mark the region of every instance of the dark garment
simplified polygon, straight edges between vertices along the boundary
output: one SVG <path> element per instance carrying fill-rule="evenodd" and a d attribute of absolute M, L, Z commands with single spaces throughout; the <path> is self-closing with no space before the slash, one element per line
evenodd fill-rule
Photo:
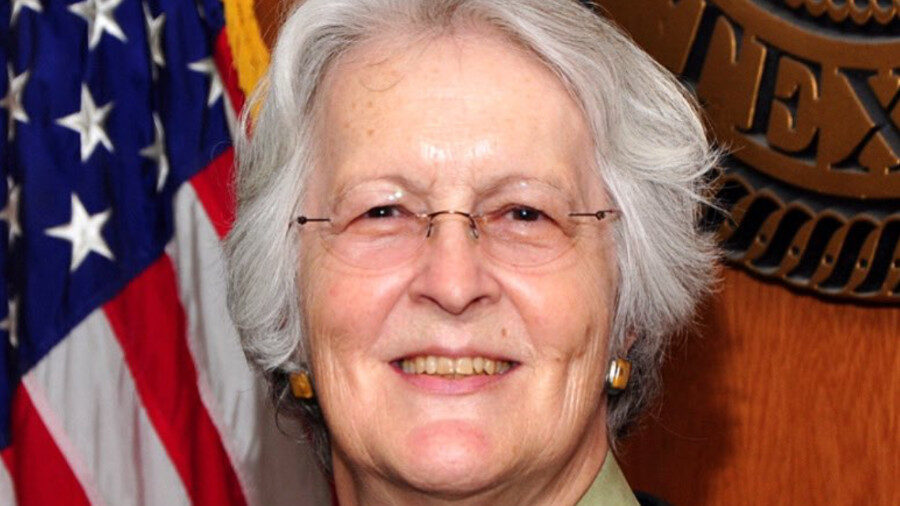
<path fill-rule="evenodd" d="M 635 491 L 635 496 L 641 506 L 671 506 L 670 504 L 663 500 L 641 491 Z"/>

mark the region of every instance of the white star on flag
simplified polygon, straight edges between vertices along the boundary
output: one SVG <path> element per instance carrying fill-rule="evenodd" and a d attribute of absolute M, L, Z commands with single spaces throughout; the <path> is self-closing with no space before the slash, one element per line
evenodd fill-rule
<path fill-rule="evenodd" d="M 11 17 L 10 24 L 11 26 L 15 24 L 22 9 L 26 7 L 36 12 L 42 12 L 42 7 L 39 0 L 13 0 Z"/>
<path fill-rule="evenodd" d="M 7 177 L 7 201 L 6 205 L 0 213 L 0 220 L 7 222 L 9 231 L 9 243 L 12 243 L 15 238 L 21 235 L 21 230 L 18 216 L 20 188 L 15 185 L 11 177 Z"/>
<path fill-rule="evenodd" d="M 169 162 L 166 154 L 165 139 L 165 132 L 161 121 L 155 112 L 153 116 L 155 138 L 154 143 L 142 149 L 139 153 L 145 157 L 153 160 L 158 164 L 157 191 L 161 191 L 169 172 Z"/>
<path fill-rule="evenodd" d="M 151 15 L 149 8 L 146 3 L 143 6 L 144 13 L 148 36 L 148 43 L 153 64 L 155 64 L 152 68 L 154 80 L 157 72 L 156 66 L 165 67 L 165 60 L 162 48 L 162 38 L 163 28 L 165 21 L 165 14 L 163 13 L 155 18 Z"/>
<path fill-rule="evenodd" d="M 8 65 L 7 70 L 9 86 L 6 96 L 0 99 L 0 107 L 4 108 L 8 110 L 8 139 L 11 143 L 14 137 L 15 121 L 20 121 L 24 123 L 29 123 L 29 118 L 22 103 L 22 96 L 30 76 L 30 72 L 26 71 L 15 77 L 12 65 Z"/>
<path fill-rule="evenodd" d="M 105 120 L 113 106 L 113 102 L 108 103 L 98 109 L 87 86 L 83 84 L 81 90 L 81 107 L 79 111 L 62 118 L 57 119 L 57 124 L 78 132 L 80 136 L 81 159 L 84 163 L 92 154 L 100 142 L 110 152 L 114 151 L 114 146 L 104 130 Z"/>
<path fill-rule="evenodd" d="M 71 219 L 69 223 L 46 229 L 45 233 L 49 236 L 70 241 L 72 252 L 70 268 L 70 272 L 74 272 L 92 251 L 110 260 L 114 260 L 114 256 L 102 236 L 102 229 L 110 217 L 111 208 L 90 216 L 75 193 L 72 193 L 72 208 Z"/>
<path fill-rule="evenodd" d="M 0 330 L 8 331 L 10 344 L 14 347 L 18 347 L 18 336 L 17 332 L 18 328 L 17 324 L 18 316 L 18 300 L 14 298 L 9 300 L 8 313 L 7 317 L 4 320 L 0 321 Z"/>
<path fill-rule="evenodd" d="M 84 19 L 88 25 L 88 37 L 89 49 L 93 50 L 99 42 L 104 32 L 108 33 L 123 42 L 128 41 L 125 35 L 115 18 L 113 12 L 123 0 L 83 0 L 82 2 L 76 3 L 69 6 L 69 11 Z"/>
<path fill-rule="evenodd" d="M 212 58 L 208 57 L 189 64 L 189 69 L 196 72 L 207 74 L 210 78 L 210 86 L 208 96 L 207 105 L 212 106 L 222 95 L 224 90 L 223 85 L 214 62 Z"/>

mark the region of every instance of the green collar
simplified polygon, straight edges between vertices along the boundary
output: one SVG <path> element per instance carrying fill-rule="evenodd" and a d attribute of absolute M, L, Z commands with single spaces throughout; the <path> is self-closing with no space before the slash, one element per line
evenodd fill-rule
<path fill-rule="evenodd" d="M 640 506 L 635 497 L 612 453 L 608 452 L 600 471 L 588 490 L 576 506 Z"/>

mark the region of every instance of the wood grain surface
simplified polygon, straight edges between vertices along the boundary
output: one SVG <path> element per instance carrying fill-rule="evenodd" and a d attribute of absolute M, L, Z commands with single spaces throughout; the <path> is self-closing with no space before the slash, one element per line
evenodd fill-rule
<path fill-rule="evenodd" d="M 291 0 L 254 0 L 254 8 L 262 36 L 269 48 L 273 47 L 276 40 L 278 31 L 291 6 L 298 2 Z"/>
<path fill-rule="evenodd" d="M 759 281 L 740 271 L 725 269 L 723 289 L 704 312 L 703 332 L 675 346 L 665 370 L 665 390 L 659 406 L 648 414 L 639 430 L 624 446 L 623 464 L 632 486 L 663 496 L 675 505 L 808 504 L 897 506 L 900 498 L 900 308 L 873 308 L 823 301 Z"/>
<path fill-rule="evenodd" d="M 760 281 L 735 269 L 725 269 L 722 289 L 704 311 L 702 331 L 673 347 L 665 371 L 665 390 L 658 404 L 623 446 L 622 464 L 633 487 L 664 497 L 675 506 L 708 505 L 849 505 L 900 506 L 900 307 L 867 307 L 821 300 Z M 265 39 L 271 46 L 284 10 L 279 0 L 257 0 L 256 6 Z"/>

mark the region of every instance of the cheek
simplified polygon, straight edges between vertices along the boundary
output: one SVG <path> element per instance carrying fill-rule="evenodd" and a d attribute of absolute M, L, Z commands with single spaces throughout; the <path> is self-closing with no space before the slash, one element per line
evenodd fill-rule
<path fill-rule="evenodd" d="M 588 357 L 592 359 L 602 358 L 606 348 L 612 307 L 615 296 L 616 279 L 603 267 L 582 265 L 549 275 L 526 277 L 519 275 L 509 276 L 504 282 L 510 289 L 508 293 L 518 312 L 522 316 L 536 353 L 540 358 L 564 364 Z"/>
<path fill-rule="evenodd" d="M 304 312 L 308 319 L 305 327 L 310 345 L 318 357 L 346 360 L 350 357 L 362 357 L 368 354 L 381 336 L 385 320 L 402 296 L 408 281 L 408 273 L 398 271 L 375 275 L 365 272 L 352 270 L 325 255 L 320 255 L 305 263 L 310 272 L 305 287 L 307 303 Z"/>
<path fill-rule="evenodd" d="M 536 410 L 554 413 L 553 419 L 546 422 L 547 437 L 551 439 L 567 431 L 580 427 L 601 405 L 602 380 L 605 369 L 612 306 L 614 302 L 617 279 L 603 263 L 598 262 L 591 265 L 575 265 L 571 268 L 548 275 L 521 281 L 510 293 L 525 324 L 533 347 L 534 369 L 525 371 L 531 376 L 529 383 L 532 388 L 531 398 Z"/>

